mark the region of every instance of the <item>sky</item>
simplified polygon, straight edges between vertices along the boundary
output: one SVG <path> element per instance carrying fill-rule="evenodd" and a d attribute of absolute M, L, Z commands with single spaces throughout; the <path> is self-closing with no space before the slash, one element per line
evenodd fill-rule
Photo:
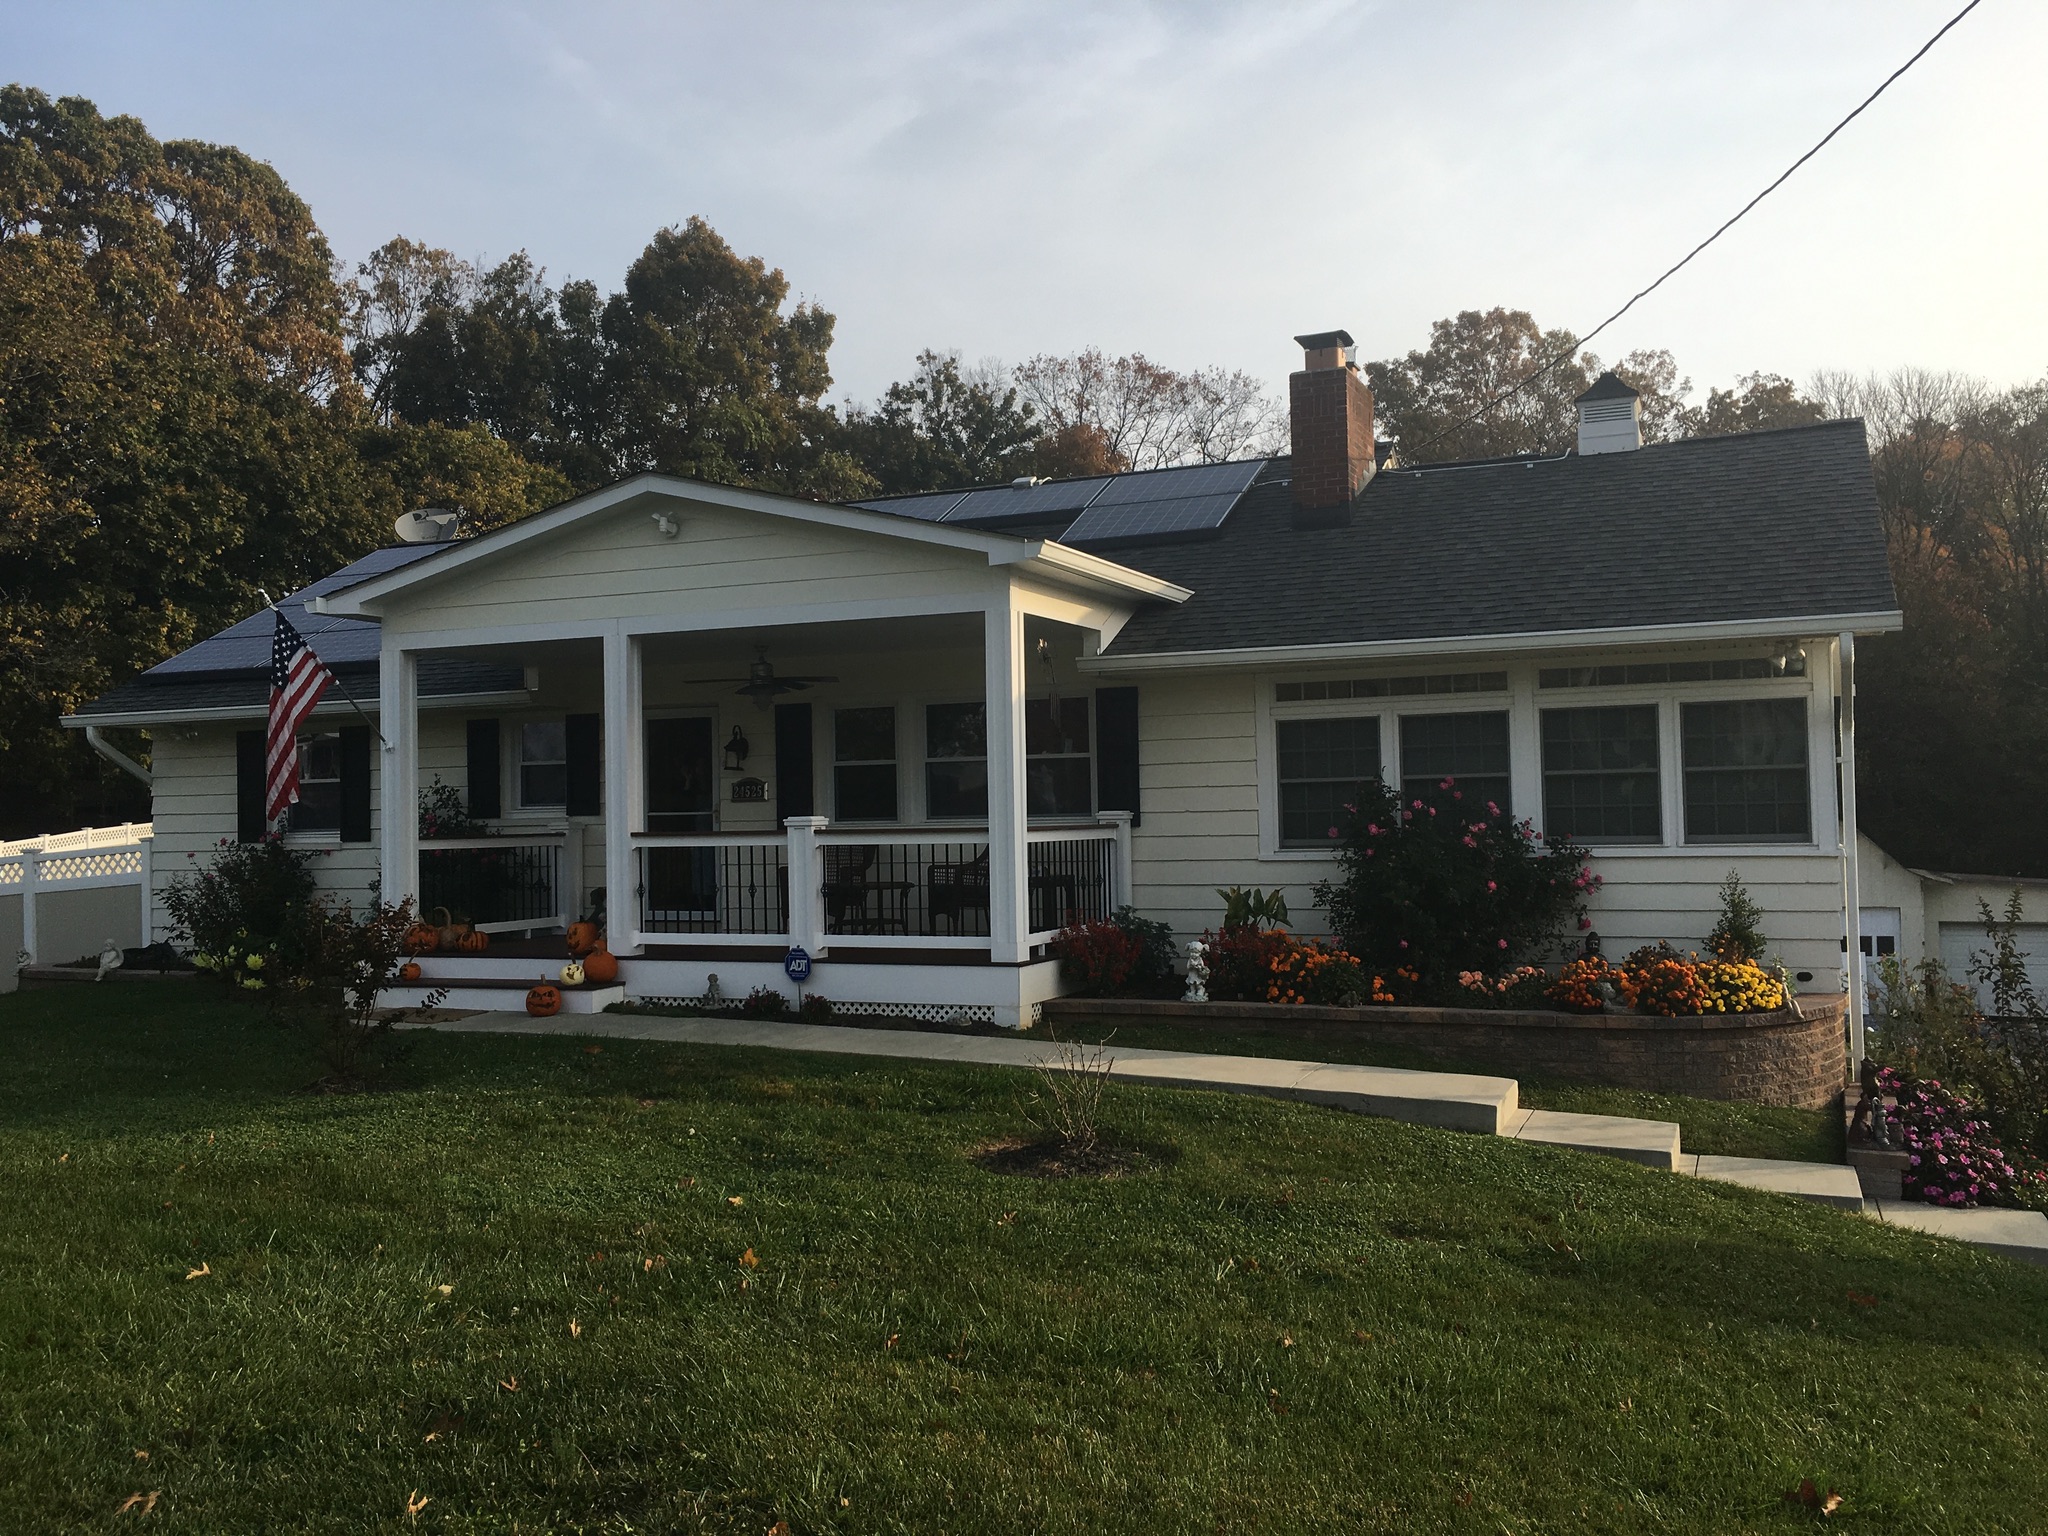
<path fill-rule="evenodd" d="M 156 136 L 229 142 L 272 164 L 310 205 L 338 255 L 352 263 L 397 233 L 488 261 L 524 248 L 549 274 L 614 287 L 655 230 L 697 214 L 837 316 L 832 398 L 872 399 L 927 347 L 1008 361 L 1095 346 L 1172 365 L 1242 368 L 1279 389 L 1300 360 L 1292 335 L 1343 326 L 1371 359 L 1425 346 L 1432 319 L 1501 303 L 1583 334 L 1740 207 L 1926 40 L 1963 0 L 1397 4 L 1358 0 L 1057 4 L 473 4 L 356 0 L 347 6 L 0 1 L 0 75 L 140 118 Z M 1595 345 L 1602 356 L 1668 346 L 1698 393 L 1751 371 L 1957 369 L 2006 385 L 2048 375 L 2048 200 L 2040 192 L 2048 134 L 2048 4 L 1988 0 L 1790 182 Z"/>

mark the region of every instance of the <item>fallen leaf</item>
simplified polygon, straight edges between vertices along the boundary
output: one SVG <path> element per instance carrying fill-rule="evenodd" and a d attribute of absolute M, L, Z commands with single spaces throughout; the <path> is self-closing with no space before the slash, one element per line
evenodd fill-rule
<path fill-rule="evenodd" d="M 452 1295 L 452 1284 L 441 1284 L 436 1287 L 437 1293 L 444 1297 Z"/>
<path fill-rule="evenodd" d="M 1461 1507 L 1469 1507 L 1473 1502 L 1473 1495 L 1470 1490 L 1463 1490 L 1455 1496 L 1454 1503 Z"/>
<path fill-rule="evenodd" d="M 743 1197 L 735 1195 L 727 1197 L 726 1202 L 730 1207 L 740 1207 L 744 1205 Z"/>
<path fill-rule="evenodd" d="M 207 1143 L 209 1146 L 215 1144 L 215 1133 L 209 1132 Z"/>
<path fill-rule="evenodd" d="M 638 1105 L 643 1108 L 651 1108 L 656 1104 L 657 1100 L 647 1097 L 642 1097 L 637 1100 Z"/>
<path fill-rule="evenodd" d="M 1857 1305 L 1867 1307 L 1875 1307 L 1878 1303 L 1878 1297 L 1872 1294 L 1861 1292 L 1852 1288 L 1847 1291 L 1848 1300 Z"/>
<path fill-rule="evenodd" d="M 1842 1504 L 1842 1497 L 1830 1488 L 1824 1494 L 1816 1486 L 1812 1478 L 1803 1478 L 1798 1488 L 1786 1491 L 1782 1496 L 1784 1502 L 1797 1504 L 1824 1517 L 1831 1516 Z"/>
<path fill-rule="evenodd" d="M 749 1246 L 739 1258 L 739 1263 L 748 1269 L 758 1268 L 759 1261 L 753 1249 Z"/>
<path fill-rule="evenodd" d="M 767 1531 L 766 1536 L 789 1536 L 789 1527 L 785 1521 L 778 1520 Z"/>
<path fill-rule="evenodd" d="M 998 1217 L 997 1226 L 1009 1226 L 1014 1224 L 1017 1216 L 1017 1211 L 1006 1211 Z"/>
<path fill-rule="evenodd" d="M 406 1503 L 405 1511 L 411 1523 L 416 1523 L 417 1517 L 432 1501 L 431 1496 L 421 1496 L 416 1489 L 409 1493 Z"/>
<path fill-rule="evenodd" d="M 185 1279 L 189 1281 L 211 1275 L 210 1262 L 203 1262 L 200 1266 L 189 1271 Z"/>
<path fill-rule="evenodd" d="M 658 1267 L 665 1267 L 666 1261 L 664 1256 L 657 1255 L 643 1259 L 643 1272 L 650 1272 Z"/>
<path fill-rule="evenodd" d="M 1294 1347 L 1294 1341 L 1290 1334 L 1283 1334 L 1280 1340 L 1281 1347 L 1286 1348 L 1290 1348 Z"/>
<path fill-rule="evenodd" d="M 600 1054 L 602 1051 L 602 1046 L 595 1044 L 590 1044 L 583 1048 L 585 1054 Z"/>
<path fill-rule="evenodd" d="M 515 1374 L 499 1381 L 498 1385 L 505 1391 L 509 1393 L 516 1393 L 519 1389 L 518 1379 Z"/>
<path fill-rule="evenodd" d="M 1972 1403 L 1965 1408 L 1966 1415 L 1974 1420 L 1981 1420 L 1983 1416 L 1983 1409 L 1980 1404 Z"/>
<path fill-rule="evenodd" d="M 598 1264 L 605 1261 L 606 1255 L 602 1252 L 597 1252 L 590 1256 L 588 1262 L 592 1264 Z"/>
<path fill-rule="evenodd" d="M 688 1188 L 694 1188 L 697 1182 L 694 1177 L 683 1177 L 678 1180 L 679 1187 Z"/>
<path fill-rule="evenodd" d="M 572 1317 L 569 1322 L 569 1328 L 572 1338 L 580 1338 L 583 1331 L 582 1326 L 578 1320 Z"/>
<path fill-rule="evenodd" d="M 68 1152 L 64 1154 L 61 1154 L 58 1160 L 60 1164 L 68 1162 L 69 1158 Z"/>
<path fill-rule="evenodd" d="M 440 1438 L 440 1433 L 437 1431 L 430 1431 L 424 1438 L 424 1443 L 432 1443 Z"/>
<path fill-rule="evenodd" d="M 1374 1336 L 1371 1332 L 1362 1330 L 1354 1330 L 1353 1336 L 1355 1341 L 1362 1343 L 1368 1343 L 1372 1341 Z"/>
<path fill-rule="evenodd" d="M 885 1351 L 893 1349 L 901 1335 L 893 1333 L 885 1340 L 884 1347 Z"/>
<path fill-rule="evenodd" d="M 137 1449 L 134 1453 L 135 1459 L 142 1461 L 147 1461 L 151 1455 L 147 1449 Z"/>
<path fill-rule="evenodd" d="M 162 1208 L 167 1210 L 172 1208 L 173 1202 L 169 1200 L 162 1201 Z"/>
<path fill-rule="evenodd" d="M 1285 1415 L 1287 1410 L 1280 1400 L 1280 1395 L 1277 1389 L 1268 1388 L 1268 1404 L 1271 1411 L 1277 1415 Z"/>
<path fill-rule="evenodd" d="M 140 1513 L 146 1515 L 154 1509 L 160 1497 L 160 1490 L 152 1490 L 146 1493 L 139 1492 L 131 1494 L 117 1507 L 116 1514 L 122 1514 L 138 1508 Z"/>

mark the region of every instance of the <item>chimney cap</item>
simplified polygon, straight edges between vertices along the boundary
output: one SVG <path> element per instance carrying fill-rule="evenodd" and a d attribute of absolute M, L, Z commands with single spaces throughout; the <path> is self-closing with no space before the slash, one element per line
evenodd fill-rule
<path fill-rule="evenodd" d="M 1641 393 L 1610 370 L 1602 373 L 1590 387 L 1575 399 L 1575 403 L 1621 398 L 1626 399 L 1639 398 Z"/>
<path fill-rule="evenodd" d="M 1354 345 L 1353 337 L 1346 330 L 1338 329 L 1331 331 L 1299 335 L 1294 338 L 1307 352 L 1342 347 L 1348 348 Z"/>

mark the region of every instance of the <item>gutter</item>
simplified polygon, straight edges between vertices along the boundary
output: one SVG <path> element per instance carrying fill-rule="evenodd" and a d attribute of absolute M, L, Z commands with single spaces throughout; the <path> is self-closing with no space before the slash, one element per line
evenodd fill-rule
<path fill-rule="evenodd" d="M 1894 632 L 1903 627 L 1903 613 L 1894 611 L 1577 630 L 1474 634 L 1380 641 L 1234 648 L 1198 651 L 1111 654 L 1080 659 L 1079 669 L 1096 675 L 1210 668 L 1265 668 L 1428 656 L 1591 649 L 1624 645 L 1647 645 L 1832 636 L 1846 630 L 1866 634 Z"/>
<path fill-rule="evenodd" d="M 86 741 L 95 752 L 145 785 L 153 788 L 153 774 L 122 752 L 103 736 L 98 725 L 86 725 L 84 732 Z"/>
<path fill-rule="evenodd" d="M 176 710 L 160 709 L 59 717 L 62 727 L 87 730 L 89 740 L 93 731 L 100 727 L 149 727 L 155 725 L 181 725 L 268 719 L 268 704 Z M 419 701 L 420 712 L 462 708 L 516 707 L 532 703 L 533 693 L 522 691 L 450 695 L 422 695 Z M 323 701 L 312 712 L 316 718 L 354 712 L 346 701 Z M 370 694 L 361 701 L 361 708 L 372 714 L 378 713 L 378 698 Z"/>

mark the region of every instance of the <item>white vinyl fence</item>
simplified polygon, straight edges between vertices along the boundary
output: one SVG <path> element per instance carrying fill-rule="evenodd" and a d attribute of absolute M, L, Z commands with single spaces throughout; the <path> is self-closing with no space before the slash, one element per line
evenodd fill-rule
<path fill-rule="evenodd" d="M 151 873 L 152 825 L 145 823 L 88 829 L 0 843 L 0 961 L 0 987 L 11 989 L 17 964 L 53 964 L 96 953 L 110 938 L 125 948 L 149 943 L 151 935 Z"/>

